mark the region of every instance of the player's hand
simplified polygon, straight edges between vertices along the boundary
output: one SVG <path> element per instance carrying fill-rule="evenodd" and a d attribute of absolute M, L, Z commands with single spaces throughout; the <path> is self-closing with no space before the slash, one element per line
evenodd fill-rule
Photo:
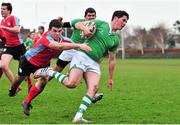
<path fill-rule="evenodd" d="M 0 29 L 2 29 L 6 30 L 8 28 L 4 27 L 6 26 L 0 25 Z"/>
<path fill-rule="evenodd" d="M 82 43 L 84 44 L 79 44 L 79 49 L 87 51 L 92 51 L 92 48 L 87 45 L 89 44 L 85 43 Z"/>
<path fill-rule="evenodd" d="M 62 22 L 63 18 L 64 17 L 58 16 L 56 19 L 61 22 Z"/>
<path fill-rule="evenodd" d="M 87 27 L 85 27 L 82 32 L 83 32 L 84 36 L 87 36 L 88 37 L 92 35 L 92 31 Z"/>
<path fill-rule="evenodd" d="M 113 81 L 114 80 L 110 79 L 108 81 L 108 87 L 110 90 L 111 91 L 112 91 Z"/>

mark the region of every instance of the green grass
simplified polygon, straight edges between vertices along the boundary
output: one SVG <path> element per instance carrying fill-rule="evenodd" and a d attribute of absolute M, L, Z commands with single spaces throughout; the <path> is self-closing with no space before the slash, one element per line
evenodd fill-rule
<path fill-rule="evenodd" d="M 117 60 L 117 64 L 116 69 L 114 75 L 114 82 L 113 91 L 111 91 L 107 88 L 108 72 L 108 62 L 106 58 L 102 64 L 102 76 L 101 81 L 100 88 L 99 92 L 103 92 L 104 96 L 103 100 L 90 107 L 83 117 L 92 119 L 94 124 L 141 124 L 151 123 L 154 124 L 180 124 L 180 59 L 133 59 Z M 4 75 L 0 81 L 0 124 L 35 124 L 33 123 L 42 124 L 70 124 L 74 115 L 78 109 L 81 99 L 84 95 L 86 91 L 86 87 L 83 81 L 77 88 L 72 90 L 68 89 L 61 85 L 55 80 L 50 81 L 46 88 L 44 92 L 35 99 L 32 103 L 33 107 L 30 117 L 26 117 L 22 112 L 21 102 L 23 101 L 27 94 L 27 85 L 24 81 L 22 84 L 22 90 L 17 96 L 12 98 L 8 97 L 8 90 L 10 86 L 9 82 Z M 13 72 L 17 72 L 17 62 L 12 62 L 11 67 L 13 68 Z M 52 62 L 55 64 L 55 61 Z"/>

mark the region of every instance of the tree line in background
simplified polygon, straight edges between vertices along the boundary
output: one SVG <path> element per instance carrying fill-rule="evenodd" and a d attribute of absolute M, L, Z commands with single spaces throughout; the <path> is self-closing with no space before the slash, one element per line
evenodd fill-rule
<path fill-rule="evenodd" d="M 159 24 L 158 26 L 151 28 L 148 30 L 144 29 L 146 28 L 137 27 L 133 29 L 132 33 L 130 33 L 128 27 L 125 28 L 121 33 L 123 34 L 124 40 L 125 41 L 124 44 L 125 49 L 136 49 L 141 51 L 141 54 L 144 54 L 144 49 L 161 49 L 162 54 L 166 53 L 165 52 L 164 50 L 168 48 L 180 48 L 180 22 L 178 19 L 173 25 L 173 29 L 170 29 L 166 28 L 166 26 L 162 24 Z"/>

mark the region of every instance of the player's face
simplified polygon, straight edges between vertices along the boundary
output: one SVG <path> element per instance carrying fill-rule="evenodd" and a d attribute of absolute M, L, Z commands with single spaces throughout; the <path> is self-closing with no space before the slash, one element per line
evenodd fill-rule
<path fill-rule="evenodd" d="M 85 15 L 85 20 L 87 21 L 92 20 L 96 18 L 96 13 L 87 13 L 86 17 Z"/>
<path fill-rule="evenodd" d="M 123 16 L 119 18 L 116 18 L 115 20 L 115 24 L 114 29 L 119 30 L 121 30 L 126 24 L 128 20 L 127 16 Z"/>
<path fill-rule="evenodd" d="M 1 6 L 1 13 L 2 17 L 6 18 L 10 13 L 10 12 L 7 8 L 7 6 Z"/>
<path fill-rule="evenodd" d="M 60 28 L 52 27 L 51 32 L 50 30 L 52 37 L 53 35 L 54 40 L 58 41 L 60 36 L 62 32 L 62 28 Z"/>
<path fill-rule="evenodd" d="M 39 34 L 41 34 L 41 36 L 44 32 L 42 29 L 38 29 Z"/>
<path fill-rule="evenodd" d="M 35 33 L 31 33 L 30 36 L 31 39 L 34 39 L 35 35 Z"/>

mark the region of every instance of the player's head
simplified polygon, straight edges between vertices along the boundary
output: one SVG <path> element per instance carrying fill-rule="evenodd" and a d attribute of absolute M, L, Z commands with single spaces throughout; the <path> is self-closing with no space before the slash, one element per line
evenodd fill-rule
<path fill-rule="evenodd" d="M 38 28 L 38 32 L 41 36 L 44 32 L 44 26 L 39 26 Z"/>
<path fill-rule="evenodd" d="M 129 18 L 129 15 L 126 11 L 118 10 L 114 12 L 112 18 L 111 23 L 112 25 L 112 29 L 115 30 L 121 30 L 126 24 Z"/>
<path fill-rule="evenodd" d="M 35 35 L 35 33 L 36 32 L 32 31 L 28 34 L 28 36 L 30 39 L 34 39 Z"/>
<path fill-rule="evenodd" d="M 52 36 L 54 39 L 55 40 L 57 41 L 58 40 L 60 35 L 61 35 L 62 31 L 62 26 L 61 22 L 58 21 L 60 20 L 55 19 L 51 20 L 51 22 L 49 24 L 49 31 Z"/>
<path fill-rule="evenodd" d="M 2 3 L 1 6 L 1 13 L 2 17 L 6 17 L 11 14 L 12 10 L 12 6 L 11 3 Z"/>
<path fill-rule="evenodd" d="M 86 21 L 91 20 L 96 18 L 96 12 L 94 8 L 89 7 L 89 9 L 88 7 L 85 11 L 85 13 L 84 17 Z"/>

